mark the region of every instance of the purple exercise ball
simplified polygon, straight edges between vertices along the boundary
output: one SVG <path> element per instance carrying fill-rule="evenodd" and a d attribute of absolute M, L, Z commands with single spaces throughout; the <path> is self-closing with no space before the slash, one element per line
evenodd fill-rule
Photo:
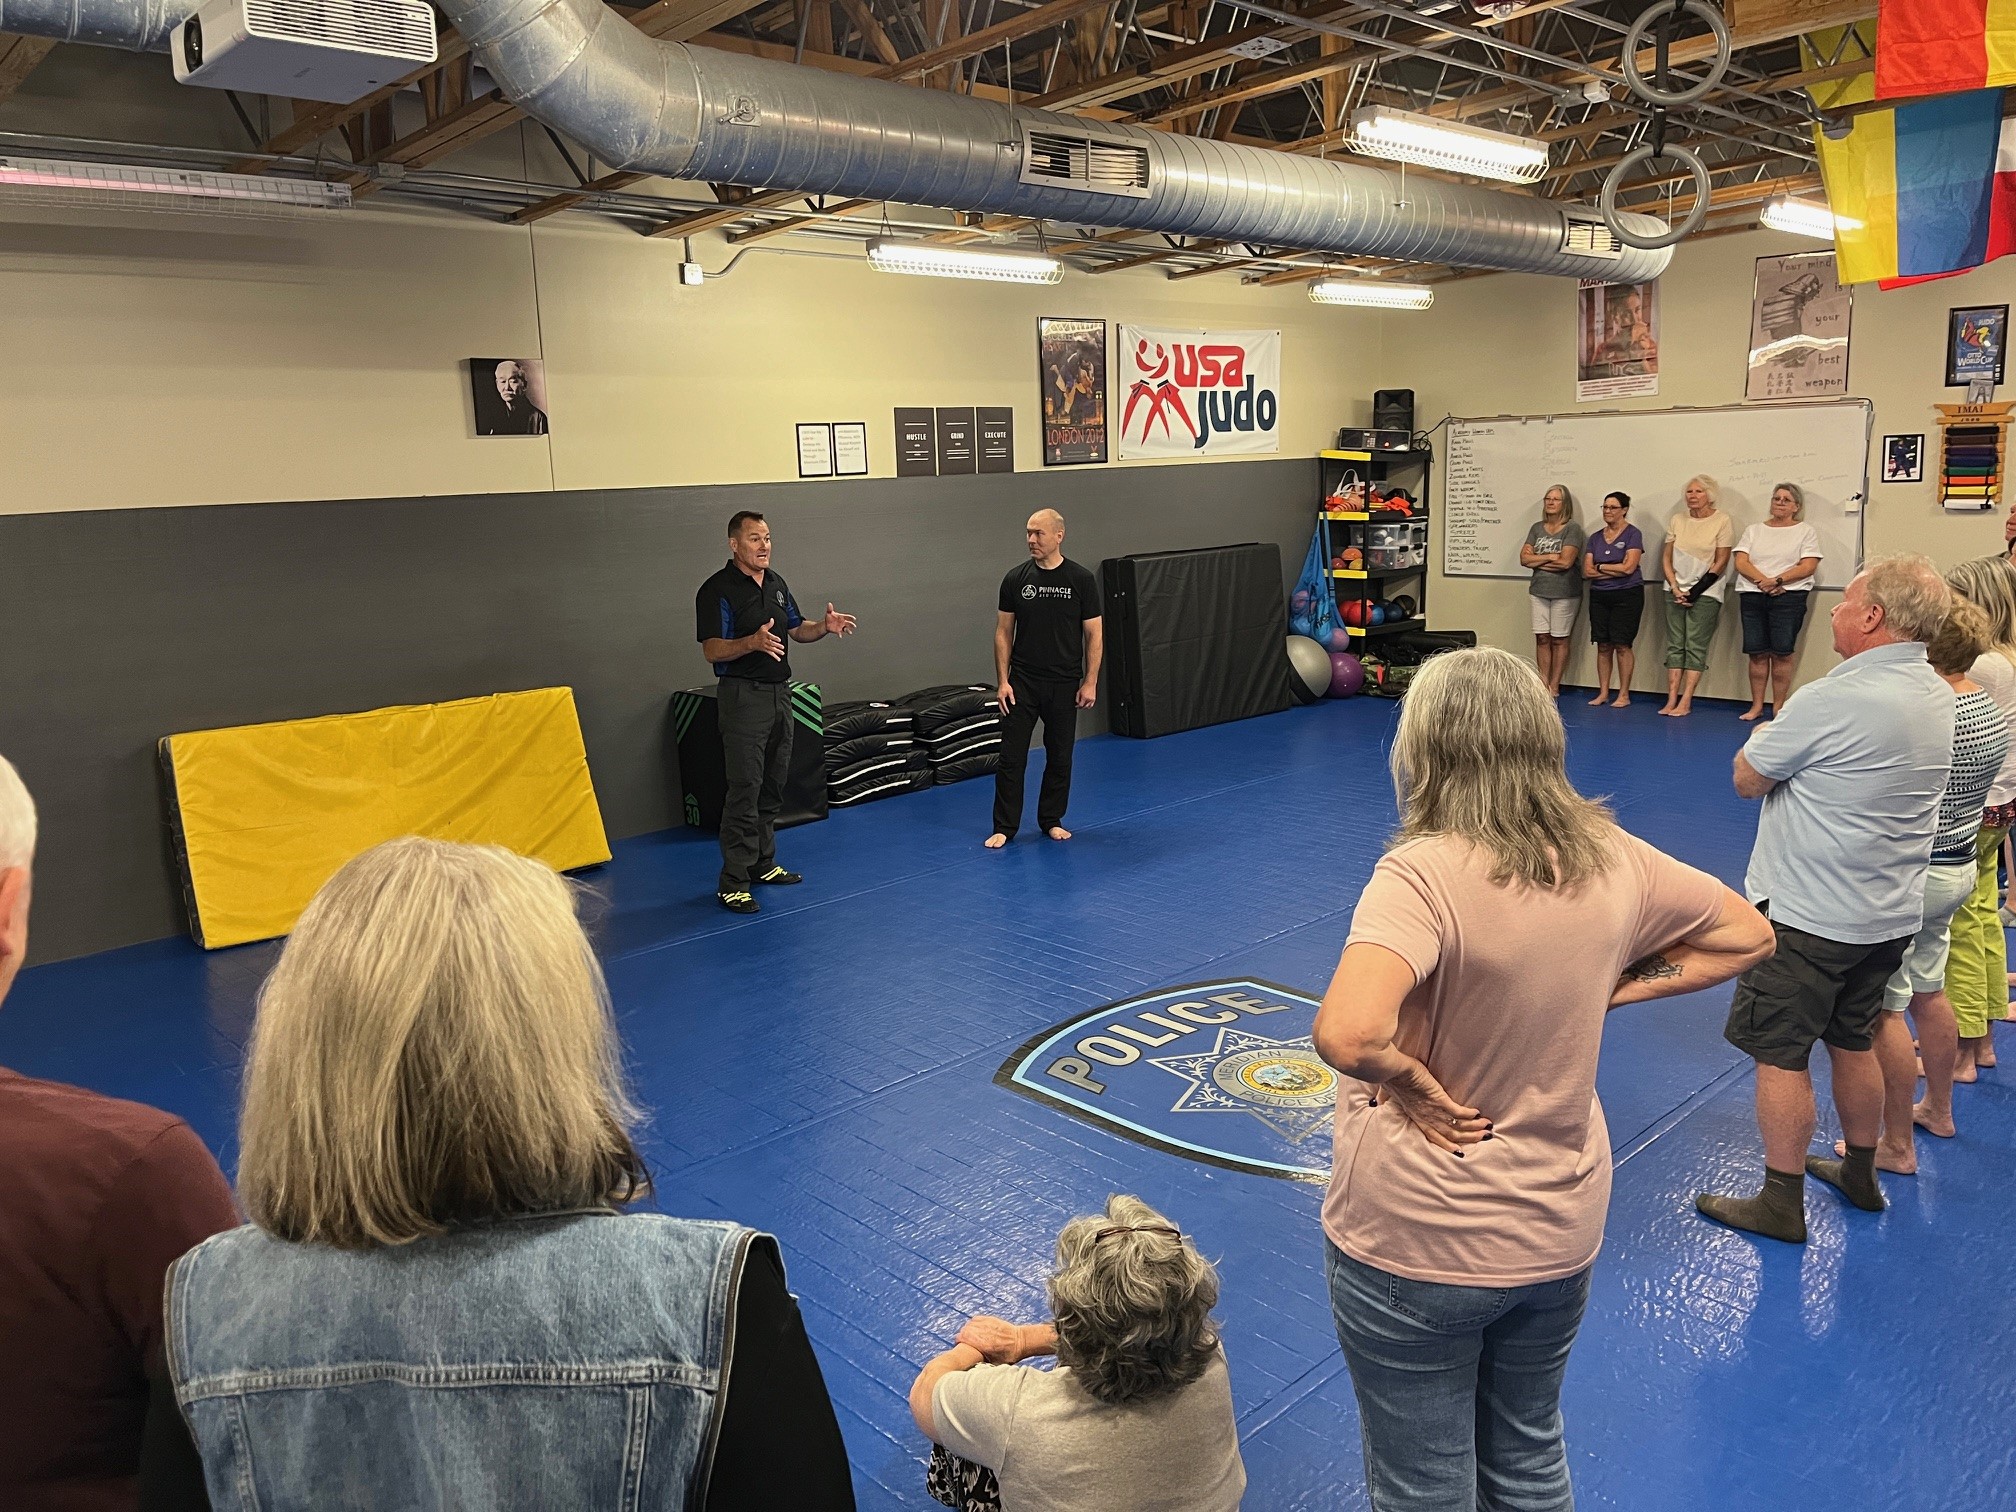
<path fill-rule="evenodd" d="M 1348 652 L 1352 639 L 1347 628 L 1342 625 L 1337 625 L 1330 630 L 1329 641 L 1329 649 L 1334 653 L 1341 653 Z"/>
<path fill-rule="evenodd" d="M 1332 671 L 1327 697 L 1341 698 L 1354 696 L 1361 691 L 1365 677 L 1363 665 L 1358 656 L 1348 651 L 1334 651 L 1330 656 Z"/>

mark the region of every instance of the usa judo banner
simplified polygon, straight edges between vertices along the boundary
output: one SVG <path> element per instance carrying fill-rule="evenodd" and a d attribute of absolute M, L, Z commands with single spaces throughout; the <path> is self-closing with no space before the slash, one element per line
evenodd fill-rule
<path fill-rule="evenodd" d="M 1327 1180 L 1339 1077 L 1315 1052 L 1311 1036 L 1318 1002 L 1305 994 L 1255 978 L 1193 983 L 1106 1005 L 1045 1030 L 1020 1047 L 997 1071 L 996 1083 L 1122 1137 L 1189 1159 L 1233 1170 L 1306 1181 Z"/>
<path fill-rule="evenodd" d="M 1279 450 L 1280 331 L 1202 332 L 1124 325 L 1120 333 L 1116 394 L 1124 392 L 1116 455 L 1121 459 L 1274 453 Z"/>

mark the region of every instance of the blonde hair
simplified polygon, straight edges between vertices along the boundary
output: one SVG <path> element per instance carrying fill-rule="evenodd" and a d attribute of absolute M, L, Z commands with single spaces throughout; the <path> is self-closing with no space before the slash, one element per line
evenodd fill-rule
<path fill-rule="evenodd" d="M 1720 485 L 1712 475 L 1698 474 L 1690 478 L 1683 487 L 1683 508 L 1685 490 L 1699 485 L 1707 495 L 1712 508 L 1719 505 Z"/>
<path fill-rule="evenodd" d="M 1927 644 L 1927 657 L 1934 669 L 1947 676 L 1962 677 L 1990 647 L 1990 626 L 1985 612 L 1968 600 L 1956 595 L 1939 630 Z"/>
<path fill-rule="evenodd" d="M 31 865 L 37 840 L 37 811 L 31 795 L 13 765 L 0 756 L 0 871 Z"/>
<path fill-rule="evenodd" d="M 1983 611 L 1988 623 L 1989 647 L 2016 667 L 2016 566 L 2000 555 L 1967 560 L 1946 572 L 1945 581 L 1951 590 Z"/>
<path fill-rule="evenodd" d="M 1611 863 L 1615 823 L 1606 805 L 1576 793 L 1565 772 L 1565 732 L 1558 710 L 1532 666 L 1505 650 L 1479 647 L 1443 653 L 1426 661 L 1409 685 L 1391 755 L 1391 768 L 1402 817 L 1394 844 L 1435 834 L 1467 838 L 1491 858 L 1490 879 L 1498 883 L 1520 881 L 1543 887 L 1572 888 L 1604 872 Z"/>
<path fill-rule="evenodd" d="M 1803 522 L 1805 506 L 1803 491 L 1799 485 L 1789 482 L 1781 482 L 1773 485 L 1772 496 L 1781 491 L 1788 493 L 1793 499 L 1795 506 L 1794 518 Z"/>
<path fill-rule="evenodd" d="M 280 1238 L 356 1249 L 402 1244 L 459 1223 L 625 1202 L 643 1193 L 648 1178 L 625 1126 L 636 1116 L 623 1087 L 606 987 L 565 881 L 544 865 L 502 849 L 408 837 L 375 846 L 341 868 L 308 905 L 259 996 L 241 1112 L 239 1196 L 252 1221 Z"/>
<path fill-rule="evenodd" d="M 1575 518 L 1575 501 L 1571 490 L 1564 484 L 1556 483 L 1543 490 L 1542 509 L 1543 518 L 1545 513 L 1545 498 L 1548 493 L 1559 491 L 1563 500 L 1562 519 L 1572 522 Z"/>
<path fill-rule="evenodd" d="M 1217 1273 L 1165 1217 L 1134 1196 L 1109 1196 L 1103 1216 L 1077 1216 L 1059 1234 L 1048 1292 L 1058 1339 L 1058 1359 L 1093 1399 L 1112 1406 L 1138 1403 L 1169 1395 L 1201 1377 L 1220 1345 L 1210 1313 L 1220 1294 Z"/>

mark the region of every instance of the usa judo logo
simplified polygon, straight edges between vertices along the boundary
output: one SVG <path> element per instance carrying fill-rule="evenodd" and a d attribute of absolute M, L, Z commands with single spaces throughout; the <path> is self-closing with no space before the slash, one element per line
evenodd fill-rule
<path fill-rule="evenodd" d="M 1215 1166 L 1293 1179 L 1326 1181 L 1339 1077 L 1316 1053 L 1311 1037 L 1318 1001 L 1277 984 L 1243 978 L 1186 985 L 1111 1004 L 1041 1032 L 1009 1058 L 995 1075 L 997 1083 L 1137 1142 Z"/>

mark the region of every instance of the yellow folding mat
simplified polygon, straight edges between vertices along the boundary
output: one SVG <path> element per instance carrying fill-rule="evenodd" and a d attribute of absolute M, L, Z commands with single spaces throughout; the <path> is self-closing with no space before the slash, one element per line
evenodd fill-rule
<path fill-rule="evenodd" d="M 376 843 L 406 835 L 500 845 L 564 870 L 606 861 L 611 855 L 596 799 L 571 688 L 560 687 L 358 713 L 171 735 L 161 741 L 193 935 L 207 949 L 285 935 L 319 887 L 345 862 Z"/>

